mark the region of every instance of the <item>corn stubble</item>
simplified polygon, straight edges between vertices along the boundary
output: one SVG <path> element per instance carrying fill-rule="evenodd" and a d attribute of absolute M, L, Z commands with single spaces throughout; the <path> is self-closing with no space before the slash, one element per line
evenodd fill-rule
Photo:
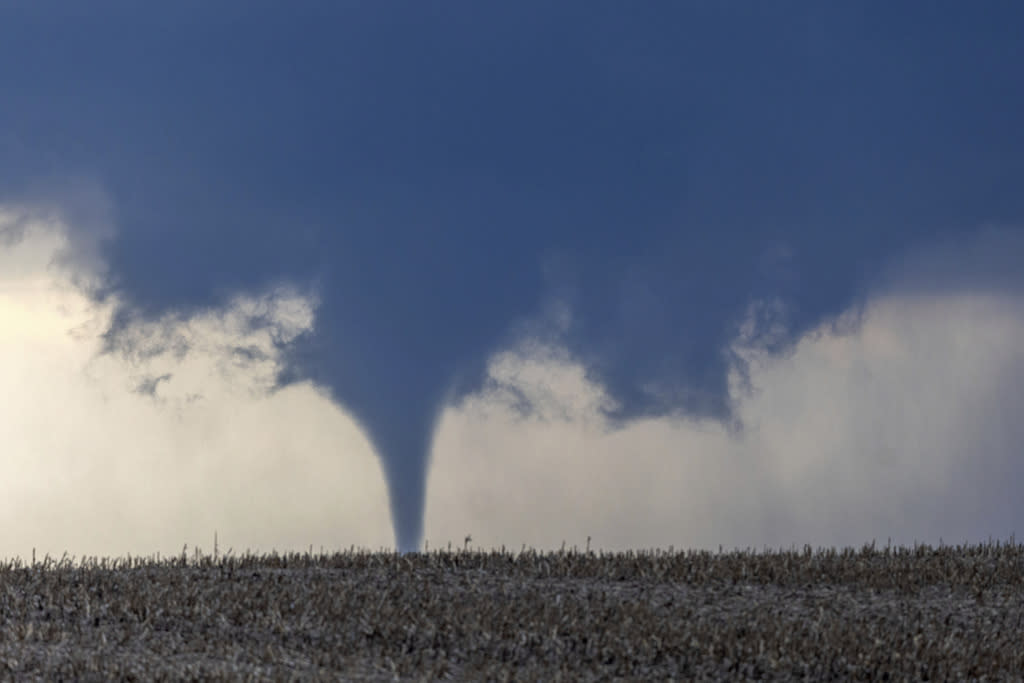
<path fill-rule="evenodd" d="M 0 675 L 7 679 L 400 680 L 587 680 L 642 679 L 765 680 L 1017 679 L 1024 673 L 1024 545 L 1002 544 L 901 548 L 744 552 L 657 551 L 620 553 L 449 550 L 404 555 L 352 550 L 343 553 L 213 557 L 195 552 L 167 558 L 0 563 Z"/>

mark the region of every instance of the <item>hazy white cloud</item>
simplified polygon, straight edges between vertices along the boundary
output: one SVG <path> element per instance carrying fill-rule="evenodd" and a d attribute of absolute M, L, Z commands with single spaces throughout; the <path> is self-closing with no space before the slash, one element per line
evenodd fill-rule
<path fill-rule="evenodd" d="M 132 353 L 98 354 L 115 302 L 96 305 L 80 289 L 103 278 L 94 243 L 108 236 L 97 219 L 83 234 L 59 212 L 0 206 L 0 516 L 4 521 L 0 557 L 27 556 L 31 553 L 110 555 L 180 552 L 184 543 L 211 551 L 216 530 L 222 550 L 288 550 L 393 544 L 384 477 L 373 451 L 355 422 L 308 382 L 270 393 L 281 346 L 313 326 L 315 301 L 286 287 L 238 297 L 223 307 L 187 317 L 170 314 L 158 321 L 128 327 L 120 339 Z"/>
<path fill-rule="evenodd" d="M 962 292 L 947 289 L 929 296 L 924 285 L 876 291 L 864 307 L 803 336 L 785 356 L 766 351 L 785 320 L 776 301 L 755 305 L 732 350 L 747 363 L 747 378 L 734 371 L 731 383 L 744 430 L 731 433 L 715 422 L 650 418 L 614 432 L 601 418 L 599 407 L 609 399 L 602 387 L 586 380 L 582 367 L 558 348 L 528 346 L 493 357 L 490 388 L 445 411 L 436 439 L 428 489 L 425 534 L 430 545 L 459 544 L 468 533 L 479 546 L 582 547 L 591 535 L 594 547 L 612 549 L 674 546 L 696 548 L 842 546 L 892 538 L 894 543 L 981 541 L 1013 535 L 1024 514 L 1017 487 L 1024 470 L 1024 420 L 1024 306 L 1016 292 L 976 286 L 986 278 L 978 274 Z M 984 271 L 990 249 L 975 248 L 980 257 L 969 265 L 961 252 L 932 252 L 932 258 L 958 258 L 957 272 Z M 924 255 L 915 266 L 928 273 L 943 272 L 943 263 L 923 265 Z M 525 397 L 540 409 L 526 417 L 519 408 Z"/>
<path fill-rule="evenodd" d="M 931 249 L 912 256 L 899 276 L 881 280 L 864 307 L 805 335 L 784 355 L 776 354 L 787 320 L 784 301 L 754 302 L 731 350 L 745 363 L 730 378 L 743 430 L 730 433 L 715 421 L 648 418 L 614 431 L 601 416 L 613 400 L 557 342 L 570 311 L 554 306 L 534 328 L 522 327 L 524 342 L 491 358 L 487 388 L 446 409 L 436 434 L 427 491 L 426 540 L 435 548 L 472 534 L 474 545 L 549 548 L 587 543 L 602 548 L 847 545 L 892 537 L 894 543 L 976 541 L 1013 534 L 1024 510 L 1016 491 L 1024 442 L 1024 311 L 1010 266 L 986 270 L 996 254 L 1022 253 L 1019 240 L 990 231 L 967 249 Z M 378 460 L 357 424 L 309 382 L 270 392 L 282 347 L 314 325 L 316 300 L 287 286 L 239 296 L 220 308 L 131 325 L 119 336 L 119 354 L 98 354 L 116 300 L 97 305 L 81 292 L 104 278 L 95 244 L 110 237 L 97 209 L 84 232 L 76 232 L 72 214 L 0 205 L 0 514 L 5 522 L 0 557 L 40 554 L 112 555 L 179 552 L 184 542 L 211 550 L 215 530 L 224 551 L 393 545 L 385 482 Z"/>

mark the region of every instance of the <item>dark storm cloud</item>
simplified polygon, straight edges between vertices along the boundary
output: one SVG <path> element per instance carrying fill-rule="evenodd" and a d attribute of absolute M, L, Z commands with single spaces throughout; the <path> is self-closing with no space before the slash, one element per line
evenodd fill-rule
<path fill-rule="evenodd" d="M 321 296 L 315 331 L 290 349 L 281 383 L 311 377 L 360 419 L 381 456 L 389 480 L 397 543 L 404 550 L 418 546 L 431 431 L 442 404 L 480 386 L 485 361 L 554 296 L 572 312 L 560 338 L 616 399 L 607 418 L 620 425 L 640 416 L 671 413 L 731 419 L 727 350 L 753 301 L 784 301 L 786 324 L 762 327 L 762 343 L 778 350 L 855 299 L 865 276 L 884 256 L 939 234 L 954 235 L 989 222 L 1021 224 L 1024 93 L 1014 59 L 1021 9 L 1009 3 L 981 11 L 962 4 L 920 8 L 888 2 L 847 7 L 671 4 L 624 8 L 613 3 L 513 3 L 499 8 L 456 1 L 442 5 L 307 5 L 285 11 L 257 3 L 244 13 L 204 7 L 117 10 L 102 2 L 91 14 L 43 9 L 8 11 L 0 29 L 5 106 L 0 109 L 0 180 L 13 192 L 64 174 L 91 174 L 110 192 L 120 236 L 106 246 L 110 287 L 125 303 L 109 336 L 113 349 L 128 320 L 200 311 L 236 293 L 279 280 L 316 285 Z"/>

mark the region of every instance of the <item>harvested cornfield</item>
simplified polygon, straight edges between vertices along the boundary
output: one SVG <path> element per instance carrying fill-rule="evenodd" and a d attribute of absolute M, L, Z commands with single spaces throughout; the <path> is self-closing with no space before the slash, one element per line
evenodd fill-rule
<path fill-rule="evenodd" d="M 460 550 L 410 554 L 359 552 L 217 557 L 186 552 L 172 559 L 46 560 L 27 566 L 15 561 L 0 564 L 0 669 L 8 679 L 399 680 L 830 680 L 1020 680 L 1024 667 L 1024 546 L 1013 543 L 973 546 L 930 546 L 745 552 L 650 551 L 613 554 L 574 550 L 552 553 Z"/>

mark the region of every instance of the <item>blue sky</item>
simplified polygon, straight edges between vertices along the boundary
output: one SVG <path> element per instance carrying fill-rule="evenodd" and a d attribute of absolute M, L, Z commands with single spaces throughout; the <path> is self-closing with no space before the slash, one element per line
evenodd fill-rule
<path fill-rule="evenodd" d="M 65 445 L 8 419 L 24 446 L 4 485 L 69 466 L 57 452 L 93 433 L 105 461 L 64 477 L 86 498 L 91 486 L 115 492 L 179 472 L 182 486 L 162 507 L 135 511 L 169 538 L 237 525 L 239 538 L 259 525 L 240 492 L 223 511 L 193 481 L 228 463 L 265 474 L 262 491 L 290 476 L 295 529 L 322 529 L 325 544 L 345 545 L 360 524 L 377 530 L 359 541 L 417 548 L 426 538 L 467 533 L 509 545 L 544 523 L 557 535 L 590 535 L 581 519 L 608 514 L 592 535 L 657 544 L 799 542 L 800 519 L 828 519 L 785 507 L 811 484 L 806 471 L 831 471 L 848 504 L 876 510 L 880 453 L 915 453 L 950 428 L 975 437 L 933 463 L 922 453 L 899 481 L 931 480 L 929 503 L 904 502 L 860 527 L 809 526 L 801 533 L 822 543 L 858 535 L 1010 534 L 1017 509 L 988 510 L 1019 459 L 1021 391 L 996 380 L 1016 374 L 1024 192 L 1024 88 L 1017 3 L 909 3 L 476 3 L 192 3 L 139 7 L 121 3 L 6 3 L 0 9 L 0 190 L 10 321 L 10 363 L 17 353 L 39 352 L 37 331 L 62 329 L 27 292 L 54 286 L 79 346 L 54 345 L 69 374 L 21 384 L 17 392 L 49 391 L 50 419 L 69 423 Z M 371 493 L 373 514 L 311 505 L 355 489 Z M 991 476 L 968 493 L 949 490 L 966 458 Z M 939 512 L 962 494 L 975 514 L 966 526 L 942 525 Z M 126 415 L 146 427 L 152 469 L 122 450 L 139 441 Z M 715 471 L 717 496 L 694 508 L 693 482 Z M 943 421 L 893 416 L 938 398 Z M 565 481 L 570 470 L 591 483 L 576 498 Z M 729 484 L 769 466 L 774 469 L 729 494 Z M 304 544 L 284 531 L 251 542 Z M 630 494 L 606 488 L 626 470 Z M 494 488 L 504 480 L 521 482 L 513 498 Z M 40 368 L 65 367 L 39 356 Z M 60 400 L 58 387 L 80 387 Z"/>

